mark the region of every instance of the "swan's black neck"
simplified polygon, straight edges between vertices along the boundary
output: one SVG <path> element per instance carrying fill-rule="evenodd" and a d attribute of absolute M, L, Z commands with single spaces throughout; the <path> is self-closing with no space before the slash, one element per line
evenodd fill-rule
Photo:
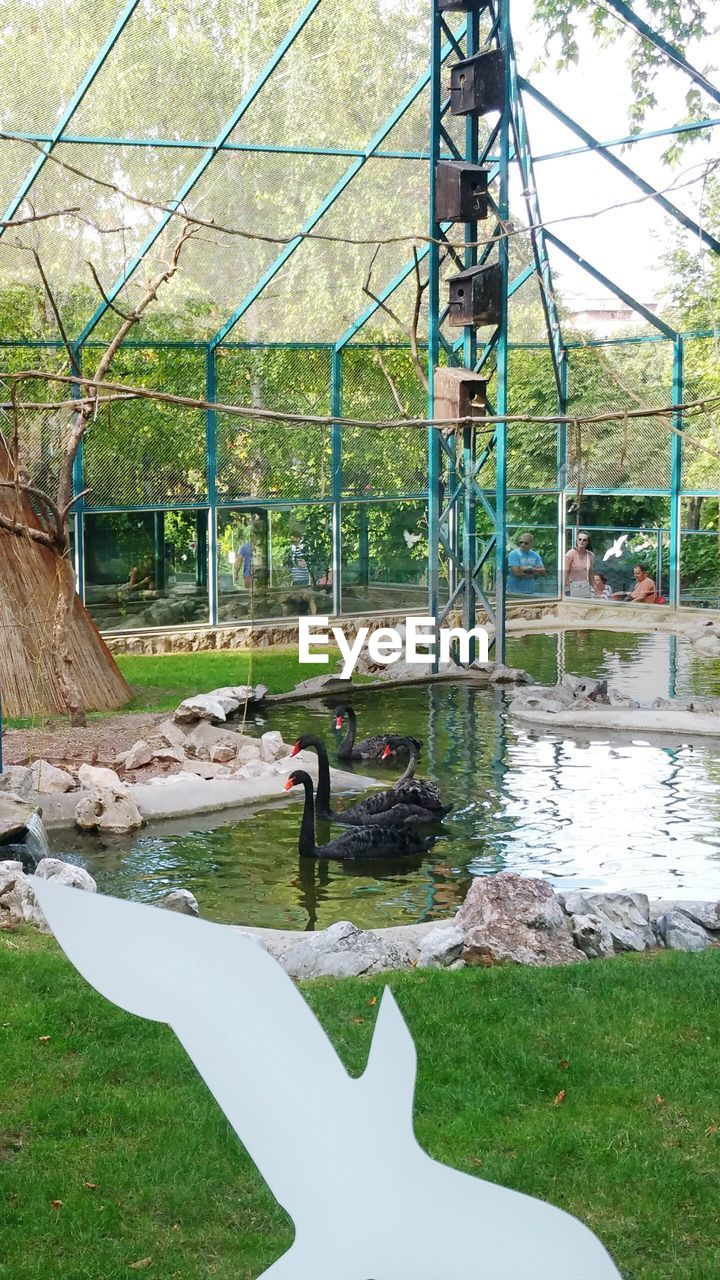
<path fill-rule="evenodd" d="M 304 807 L 298 843 L 299 855 L 313 857 L 316 855 L 313 787 L 312 781 L 309 775 L 304 774 L 302 781 L 305 793 Z"/>
<path fill-rule="evenodd" d="M 345 753 L 352 751 L 354 745 L 356 733 L 356 716 L 353 707 L 348 707 L 344 709 L 343 714 L 348 719 L 348 726 L 346 734 L 340 748 L 340 752 Z"/>
<path fill-rule="evenodd" d="M 324 742 L 318 736 L 306 734 L 301 736 L 298 740 L 298 744 L 301 750 L 309 748 L 316 751 L 318 759 L 318 782 L 315 800 L 315 805 L 318 815 L 322 816 L 331 812 L 330 806 L 331 802 L 330 776 L 329 761 L 327 752 Z"/>
<path fill-rule="evenodd" d="M 408 763 L 405 770 L 395 785 L 397 785 L 414 777 L 415 770 L 418 760 L 418 750 L 413 740 L 409 738 L 405 740 L 409 755 Z"/>

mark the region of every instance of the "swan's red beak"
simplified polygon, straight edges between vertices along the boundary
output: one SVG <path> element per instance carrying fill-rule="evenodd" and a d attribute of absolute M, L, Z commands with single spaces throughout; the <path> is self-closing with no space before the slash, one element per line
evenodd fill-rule
<path fill-rule="evenodd" d="M 299 743 L 297 741 L 293 746 L 290 753 L 290 757 L 294 757 L 299 753 L 300 749 Z"/>
<path fill-rule="evenodd" d="M 295 784 L 292 778 L 293 777 L 289 777 L 284 785 L 283 790 L 288 791 L 293 788 Z"/>
<path fill-rule="evenodd" d="M 335 718 L 335 728 L 339 730 L 343 727 L 343 716 L 339 716 Z"/>
<path fill-rule="evenodd" d="M 392 750 L 389 745 L 386 745 L 381 757 L 382 760 L 389 758 L 393 754 Z"/>

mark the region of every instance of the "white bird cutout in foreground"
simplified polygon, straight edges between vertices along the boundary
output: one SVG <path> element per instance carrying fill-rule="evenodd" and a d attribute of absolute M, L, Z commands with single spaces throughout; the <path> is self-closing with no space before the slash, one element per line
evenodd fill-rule
<path fill-rule="evenodd" d="M 430 1159 L 415 1140 L 412 1122 L 416 1061 L 414 1042 L 389 988 L 384 990 L 365 1073 L 357 1080 L 348 1075 L 333 1046 L 290 978 L 257 943 L 228 927 L 33 879 L 33 887 L 57 940 L 75 967 L 102 995 L 132 1014 L 170 1024 L 276 1197 L 292 1218 L 297 1232 L 292 1247 L 262 1274 L 264 1280 L 620 1280 L 619 1274 L 599 1240 L 575 1218 L 543 1202 L 459 1172 Z"/>
<path fill-rule="evenodd" d="M 603 563 L 614 557 L 619 558 L 622 554 L 623 548 L 629 536 L 627 533 L 619 536 L 605 553 L 603 557 Z"/>

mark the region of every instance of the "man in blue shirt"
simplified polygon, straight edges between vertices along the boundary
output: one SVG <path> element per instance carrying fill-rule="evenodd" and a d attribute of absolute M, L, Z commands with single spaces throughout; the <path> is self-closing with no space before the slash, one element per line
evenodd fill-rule
<path fill-rule="evenodd" d="M 508 578 L 507 589 L 509 594 L 532 595 L 535 590 L 535 581 L 537 577 L 545 575 L 546 571 L 539 553 L 533 550 L 533 535 L 527 532 L 522 534 L 518 540 L 518 547 L 510 551 L 508 558 Z"/>

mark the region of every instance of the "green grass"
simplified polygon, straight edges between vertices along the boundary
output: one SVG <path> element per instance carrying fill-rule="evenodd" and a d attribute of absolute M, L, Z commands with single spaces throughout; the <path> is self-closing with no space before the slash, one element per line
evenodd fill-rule
<path fill-rule="evenodd" d="M 397 974 L 390 981 L 416 1040 L 420 1065 L 414 1119 L 419 1140 L 432 1155 L 460 1169 L 544 1198 L 574 1213 L 599 1233 L 627 1280 L 706 1280 L 720 1273 L 717 1207 L 720 1202 L 720 1119 L 718 1010 L 720 951 L 696 956 L 668 953 L 552 970 L 499 969 Z M 250 1280 L 291 1244 L 292 1230 L 169 1030 L 125 1015 L 88 989 L 51 941 L 24 932 L 0 938 L 0 1277 L 4 1280 L 121 1280 L 135 1273 L 128 1264 L 150 1257 L 147 1274 L 159 1280 Z M 325 1025 L 348 1068 L 356 1074 L 364 1068 L 382 982 L 376 979 L 308 984 L 303 991 Z"/>
<path fill-rule="evenodd" d="M 257 649 L 201 652 L 196 654 L 138 655 L 119 655 L 115 660 L 133 692 L 133 698 L 113 715 L 136 711 L 150 712 L 172 710 L 186 697 L 215 688 L 252 682 L 266 684 L 271 693 L 288 692 L 299 681 L 318 675 L 335 673 L 339 663 L 339 652 L 330 648 L 328 665 L 301 665 L 298 660 L 297 645 Z M 39 726 L 39 720 L 17 719 L 5 720 L 6 727 L 28 728 Z M 47 717 L 41 723 L 61 723 L 62 717 Z M 107 713 L 90 713 L 88 720 L 106 718 Z"/>

